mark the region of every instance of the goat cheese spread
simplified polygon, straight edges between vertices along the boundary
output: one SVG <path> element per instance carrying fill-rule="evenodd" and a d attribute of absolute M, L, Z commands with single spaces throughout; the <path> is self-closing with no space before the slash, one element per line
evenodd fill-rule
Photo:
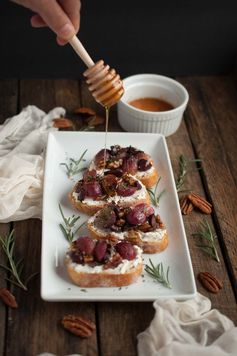
<path fill-rule="evenodd" d="M 103 265 L 101 265 L 93 267 L 90 266 L 85 264 L 86 265 L 79 264 L 72 262 L 70 264 L 72 268 L 74 268 L 75 271 L 79 273 L 81 272 L 90 273 L 99 273 L 120 274 L 124 274 L 128 272 L 133 268 L 135 268 L 140 264 L 142 263 L 142 249 L 137 246 L 133 246 L 136 250 L 136 259 L 132 260 L 123 259 L 121 263 L 115 268 L 105 269 L 103 269 Z M 70 258 L 67 254 L 67 259 L 71 259 Z"/>

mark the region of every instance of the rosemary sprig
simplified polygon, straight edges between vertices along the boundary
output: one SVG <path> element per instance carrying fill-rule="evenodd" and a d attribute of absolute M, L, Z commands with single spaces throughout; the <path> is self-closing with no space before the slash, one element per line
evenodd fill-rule
<path fill-rule="evenodd" d="M 169 281 L 169 273 L 170 267 L 168 267 L 166 273 L 164 272 L 163 263 L 160 263 L 155 267 L 150 258 L 149 261 L 151 266 L 147 265 L 145 265 L 145 271 L 153 278 L 158 282 L 162 284 L 166 287 L 170 289 L 172 288 L 172 287 Z"/>
<path fill-rule="evenodd" d="M 158 195 L 157 192 L 158 186 L 161 179 L 161 178 L 160 176 L 154 188 L 153 189 L 151 188 L 147 188 L 147 190 L 149 194 L 153 205 L 155 206 L 159 206 L 159 203 L 162 196 L 165 192 L 165 189 L 163 189 Z"/>
<path fill-rule="evenodd" d="M 189 167 L 191 163 L 195 163 L 202 162 L 202 160 L 200 159 L 189 159 L 183 155 L 180 155 L 179 160 L 179 170 L 178 177 L 176 181 L 176 186 L 177 192 L 180 192 L 185 182 Z"/>
<path fill-rule="evenodd" d="M 95 128 L 95 126 L 82 126 L 79 131 L 93 131 Z"/>
<path fill-rule="evenodd" d="M 70 178 L 76 174 L 86 169 L 86 167 L 80 167 L 82 161 L 85 161 L 84 157 L 87 151 L 87 148 L 82 154 L 78 160 L 72 159 L 74 158 L 69 158 L 69 163 L 60 163 L 60 165 L 65 166 L 67 175 Z"/>
<path fill-rule="evenodd" d="M 59 225 L 64 236 L 69 242 L 70 244 L 73 240 L 75 235 L 79 230 L 85 223 L 86 222 L 84 222 L 75 229 L 75 225 L 76 223 L 80 218 L 80 216 L 75 216 L 74 214 L 70 217 L 66 218 L 62 210 L 62 208 L 60 204 L 59 203 L 59 208 L 63 221 L 63 225 L 61 222 Z"/>
<path fill-rule="evenodd" d="M 207 220 L 205 218 L 200 224 L 200 231 L 196 232 L 198 233 L 193 233 L 192 236 L 201 238 L 207 242 L 207 244 L 196 244 L 196 246 L 203 250 L 206 253 L 212 258 L 218 262 L 220 262 L 220 261 L 217 250 L 215 246 L 215 240 L 217 239 L 217 235 L 213 232 Z"/>
<path fill-rule="evenodd" d="M 14 254 L 15 241 L 14 236 L 14 230 L 12 230 L 9 235 L 8 235 L 4 238 L 0 236 L 0 240 L 1 246 L 4 252 L 7 257 L 9 265 L 9 267 L 6 266 L 2 264 L 0 264 L 0 266 L 10 273 L 10 278 L 4 278 L 7 280 L 11 283 L 21 288 L 26 291 L 27 291 L 27 287 L 28 283 L 32 277 L 36 275 L 38 273 L 35 273 L 31 275 L 23 282 L 21 278 L 22 271 L 24 266 L 23 263 L 23 259 L 20 259 L 16 262 L 13 256 Z"/>

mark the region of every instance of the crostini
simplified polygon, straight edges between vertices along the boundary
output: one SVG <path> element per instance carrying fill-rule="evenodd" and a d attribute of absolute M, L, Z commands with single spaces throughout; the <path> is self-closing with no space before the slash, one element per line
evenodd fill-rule
<path fill-rule="evenodd" d="M 142 271 L 142 250 L 138 246 L 134 246 L 128 242 L 124 241 L 118 243 L 114 245 L 109 241 L 103 240 L 103 241 L 93 239 L 87 236 L 82 236 L 72 243 L 66 254 L 66 258 L 65 261 L 69 277 L 75 284 L 81 287 L 110 287 L 117 286 L 117 287 L 129 285 L 136 282 Z"/>
<path fill-rule="evenodd" d="M 77 182 L 73 189 L 69 194 L 70 201 L 75 208 L 87 214 L 92 215 L 105 206 L 112 202 L 114 202 L 123 207 L 136 205 L 140 203 L 150 203 L 150 198 L 146 188 L 138 179 L 128 174 L 115 174 L 108 173 L 102 174 L 98 174 L 96 170 L 92 169 L 85 172 L 82 179 Z"/>
<path fill-rule="evenodd" d="M 155 215 L 153 207 L 143 203 L 132 207 L 121 207 L 115 204 L 111 204 L 97 212 L 97 213 L 88 220 L 87 227 L 93 237 L 99 239 L 106 239 L 115 242 L 123 240 L 128 241 L 142 248 L 144 253 L 155 253 L 163 251 L 168 246 L 168 236 L 166 228 L 159 215 Z"/>
<path fill-rule="evenodd" d="M 151 188 L 157 181 L 158 177 L 158 173 L 150 156 L 143 151 L 131 146 L 127 147 L 122 147 L 118 145 L 110 146 L 110 149 L 103 149 L 98 152 L 95 156 L 90 165 L 89 169 L 95 169 L 100 173 L 105 171 L 103 170 L 109 171 L 113 174 L 114 171 L 124 173 L 128 173 L 135 176 L 137 178 L 148 188 Z"/>

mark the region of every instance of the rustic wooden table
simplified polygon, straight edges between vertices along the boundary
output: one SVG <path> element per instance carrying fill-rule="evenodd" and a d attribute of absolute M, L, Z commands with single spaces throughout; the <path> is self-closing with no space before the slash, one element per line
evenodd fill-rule
<path fill-rule="evenodd" d="M 182 154 L 190 158 L 198 157 L 203 159 L 203 171 L 192 170 L 188 175 L 187 186 L 206 197 L 215 206 L 212 215 L 207 218 L 218 237 L 217 243 L 220 263 L 216 262 L 196 247 L 192 233 L 197 230 L 203 215 L 196 212 L 183 218 L 185 225 L 195 276 L 201 271 L 209 271 L 224 281 L 224 288 L 216 295 L 208 293 L 197 281 L 198 291 L 210 297 L 213 307 L 218 309 L 237 323 L 236 303 L 237 291 L 236 279 L 237 275 L 237 203 L 237 94 L 234 80 L 229 77 L 186 77 L 177 79 L 185 85 L 190 94 L 190 101 L 182 124 L 177 133 L 167 139 L 170 154 L 175 175 L 178 171 L 178 157 Z M 7 287 L 11 289 L 19 304 L 19 308 L 15 310 L 7 308 L 0 302 L 0 354 L 9 356 L 16 355 L 33 356 L 45 351 L 61 355 L 72 354 L 112 356 L 121 355 L 132 356 L 136 354 L 136 335 L 148 326 L 153 316 L 154 311 L 151 303 L 126 303 L 103 303 L 60 303 L 44 302 L 40 297 L 40 276 L 34 278 L 30 283 L 28 292 L 24 292 L 16 287 L 9 286 L 5 279 L 5 272 L 0 269 L 0 287 Z M 88 93 L 84 84 L 74 80 L 8 80 L 0 82 L 0 122 L 17 113 L 26 105 L 33 104 L 46 111 L 56 106 L 64 106 L 69 113 L 76 107 L 83 106 L 95 107 L 100 110 Z M 0 235 L 4 235 L 14 228 L 16 239 L 16 254 L 25 258 L 25 272 L 27 276 L 35 271 L 40 271 L 41 237 L 41 221 L 36 219 L 0 225 Z M 59 322 L 65 313 L 78 313 L 96 322 L 97 330 L 90 339 L 82 340 L 62 329 Z M 116 110 L 112 109 L 109 131 L 122 131 L 117 122 Z M 4 254 L 0 251 L 1 262 L 5 260 Z"/>

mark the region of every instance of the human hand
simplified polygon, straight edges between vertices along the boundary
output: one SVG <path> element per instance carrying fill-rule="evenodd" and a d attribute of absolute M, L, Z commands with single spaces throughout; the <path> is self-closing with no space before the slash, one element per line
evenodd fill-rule
<path fill-rule="evenodd" d="M 80 0 L 12 0 L 12 1 L 29 9 L 36 13 L 36 14 L 31 17 L 31 25 L 36 28 L 49 27 L 52 31 L 56 33 L 57 37 L 57 41 L 60 46 L 66 44 L 71 37 L 78 32 L 80 25 L 80 12 L 81 4 Z"/>

